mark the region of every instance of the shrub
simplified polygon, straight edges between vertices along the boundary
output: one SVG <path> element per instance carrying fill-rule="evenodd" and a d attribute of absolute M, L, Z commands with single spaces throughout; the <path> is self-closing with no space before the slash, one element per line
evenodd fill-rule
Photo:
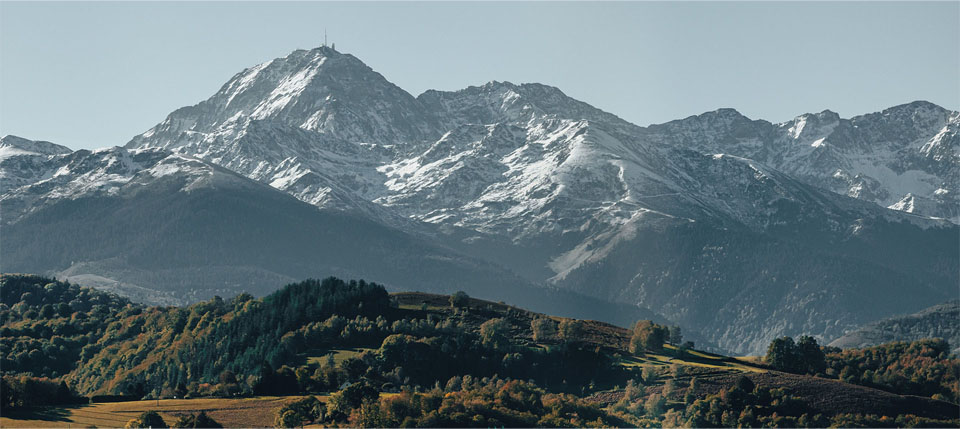
<path fill-rule="evenodd" d="M 288 409 L 281 409 L 278 413 L 277 418 L 275 422 L 275 426 L 279 428 L 294 428 L 302 426 L 303 419 L 301 415 L 292 410 Z"/>
<path fill-rule="evenodd" d="M 652 416 L 658 416 L 662 414 L 665 408 L 666 404 L 666 398 L 659 394 L 654 394 L 649 397 L 645 403 L 645 409 L 647 413 Z"/>
<path fill-rule="evenodd" d="M 497 349 L 506 346 L 509 342 L 507 336 L 509 333 L 509 325 L 504 319 L 498 318 L 493 318 L 480 325 L 480 333 L 483 344 Z"/>
<path fill-rule="evenodd" d="M 564 341 L 571 342 L 578 341 L 581 337 L 584 325 L 582 321 L 574 319 L 563 319 L 559 324 L 559 335 Z"/>
<path fill-rule="evenodd" d="M 533 335 L 533 341 L 542 342 L 551 340 L 556 336 L 557 332 L 555 322 L 549 318 L 545 317 L 536 317 L 531 322 L 531 328 Z"/>
<path fill-rule="evenodd" d="M 129 421 L 125 427 L 128 428 L 164 428 L 168 427 L 166 423 L 156 411 L 148 411 L 143 413 L 138 417 Z"/>
<path fill-rule="evenodd" d="M 658 378 L 658 373 L 655 367 L 647 365 L 643 367 L 642 373 L 643 383 L 647 385 L 655 384 Z"/>
<path fill-rule="evenodd" d="M 220 424 L 210 417 L 203 411 L 198 414 L 191 414 L 179 417 L 172 425 L 173 428 L 223 428 Z"/>
<path fill-rule="evenodd" d="M 461 291 L 457 291 L 457 292 L 450 296 L 449 300 L 451 307 L 456 308 L 461 308 L 466 306 L 469 302 L 469 296 L 465 292 Z"/>

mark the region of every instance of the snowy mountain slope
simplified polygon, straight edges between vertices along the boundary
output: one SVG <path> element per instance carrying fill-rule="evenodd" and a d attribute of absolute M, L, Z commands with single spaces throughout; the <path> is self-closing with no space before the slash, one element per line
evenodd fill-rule
<path fill-rule="evenodd" d="M 175 175 L 183 180 L 182 190 L 187 191 L 200 186 L 217 186 L 230 181 L 242 183 L 235 174 L 227 170 L 184 155 L 180 155 L 157 149 L 128 150 L 117 147 L 94 150 L 82 150 L 65 154 L 51 155 L 33 155 L 28 169 L 20 159 L 22 156 L 13 157 L 0 161 L 0 167 L 4 171 L 15 171 L 22 180 L 19 187 L 11 183 L 10 189 L 0 196 L 0 204 L 4 205 L 4 223 L 9 224 L 32 212 L 64 199 L 76 199 L 104 195 L 116 195 L 121 192 L 132 192 L 137 186 L 168 175 Z"/>
<path fill-rule="evenodd" d="M 876 131 L 862 131 L 850 146 L 860 154 L 875 148 L 871 141 L 887 138 L 886 146 L 902 145 L 902 139 L 923 139 L 947 117 L 930 107 L 918 115 L 884 114 L 880 119 L 864 117 L 844 122 L 831 112 L 804 116 L 790 123 L 777 125 L 749 120 L 729 109 L 645 129 L 566 96 L 560 90 L 544 85 L 497 82 L 453 92 L 429 91 L 414 99 L 351 56 L 320 47 L 264 63 L 238 74 L 211 98 L 195 106 L 176 111 L 162 123 L 130 142 L 127 147 L 162 147 L 212 161 L 322 207 L 360 210 L 371 216 L 400 226 L 403 218 L 463 227 L 516 239 L 581 229 L 588 221 L 619 225 L 642 211 L 662 212 L 675 217 L 700 218 L 714 214 L 733 219 L 756 217 L 746 201 L 739 212 L 727 212 L 732 202 L 703 205 L 717 196 L 697 194 L 704 179 L 691 170 L 688 149 L 707 154 L 730 154 L 772 167 L 806 183 L 919 214 L 928 206 L 947 207 L 954 194 L 946 177 L 936 189 L 929 189 L 937 179 L 910 169 L 900 176 L 880 167 L 870 176 L 863 173 L 866 164 L 826 148 L 851 128 L 858 129 L 861 123 Z M 955 133 L 943 132 L 925 147 L 930 159 L 945 165 L 940 171 L 952 175 L 949 145 L 955 143 Z M 897 129 L 911 125 L 912 132 L 882 131 L 891 120 Z M 887 180 L 886 188 L 870 187 L 875 175 Z"/>
<path fill-rule="evenodd" d="M 490 204 L 457 197 L 461 205 L 503 204 L 503 193 L 513 192 L 511 183 L 498 183 L 511 163 L 526 170 L 514 182 L 533 191 L 543 192 L 544 178 L 520 163 L 543 155 L 532 146 L 512 155 L 516 161 L 504 160 L 506 148 L 573 137 L 558 135 L 571 130 L 570 118 L 603 120 L 605 133 L 624 135 L 638 127 L 563 95 L 559 90 L 541 85 L 516 86 L 508 83 L 494 83 L 453 93 L 429 92 L 415 100 L 352 57 L 325 47 L 309 51 L 297 51 L 289 56 L 251 68 L 234 77 L 214 96 L 198 105 L 173 112 L 164 122 L 128 143 L 128 147 L 160 147 L 206 159 L 288 192 L 302 200 L 322 207 L 359 209 L 379 219 L 388 219 L 392 213 L 420 220 L 439 217 L 451 209 L 440 202 L 446 190 L 473 188 L 472 196 L 496 184 L 502 194 L 486 196 Z M 483 155 L 489 161 L 457 166 L 448 146 L 455 140 L 466 142 L 491 121 L 501 124 L 477 151 L 494 150 Z M 590 148 L 574 149 L 578 142 L 562 141 L 545 152 L 573 152 L 575 159 Z M 402 208 L 419 198 L 437 199 L 438 203 L 408 211 Z M 443 180 L 443 188 L 421 182 L 424 175 Z M 568 163 L 575 172 L 588 172 L 590 166 Z M 527 134 L 524 138 L 509 136 L 501 130 L 518 127 L 511 132 Z M 523 207 L 512 207 L 513 216 L 528 216 Z M 398 176 L 413 169 L 421 172 L 412 179 Z M 381 205 L 399 208 L 386 213 L 378 209 Z M 589 189 L 577 187 L 572 198 Z M 616 168 L 611 166 L 605 170 L 604 177 Z M 478 221 L 491 224 L 490 217 Z M 472 225 L 468 218 L 460 226 Z M 433 197 L 422 194 L 437 191 Z M 328 118 L 319 122 L 310 118 Z M 484 228 L 497 230 L 492 224 Z"/>
<path fill-rule="evenodd" d="M 730 108 L 650 127 L 650 139 L 664 145 L 688 147 L 706 153 L 725 153 L 751 159 L 779 170 L 803 182 L 841 194 L 873 202 L 882 206 L 917 214 L 948 219 L 954 223 L 960 222 L 960 202 L 957 198 L 957 184 L 960 179 L 960 114 L 926 102 L 913 102 L 876 113 L 845 119 L 830 111 L 802 115 L 789 122 L 778 124 L 750 120 Z"/>
<path fill-rule="evenodd" d="M 378 281 L 395 290 L 420 290 L 450 293 L 462 289 L 475 296 L 496 299 L 575 316 L 625 323 L 635 317 L 663 318 L 637 306 L 613 304 L 566 291 L 540 288 L 497 266 L 461 254 L 443 246 L 356 215 L 335 210 L 320 210 L 280 191 L 222 167 L 195 158 L 161 149 L 125 149 L 116 147 L 92 151 L 81 150 L 67 154 L 45 156 L 36 174 L 44 178 L 5 193 L 0 200 L 3 238 L 0 242 L 0 271 L 53 274 L 86 284 L 103 287 L 155 304 L 185 303 L 217 296 L 231 296 L 244 291 L 262 295 L 297 279 L 332 275 Z"/>
<path fill-rule="evenodd" d="M 353 57 L 325 47 L 291 54 L 240 72 L 209 99 L 171 113 L 163 122 L 127 143 L 129 149 L 163 149 L 225 167 L 316 206 L 356 214 L 506 267 L 533 282 L 553 284 L 608 300 L 663 306 L 694 329 L 740 323 L 735 330 L 713 330 L 714 340 L 755 352 L 765 340 L 795 329 L 828 336 L 896 310 L 880 303 L 843 318 L 841 304 L 825 305 L 824 298 L 862 296 L 878 278 L 865 273 L 884 272 L 882 288 L 896 301 L 912 305 L 932 305 L 956 285 L 956 249 L 941 242 L 957 234 L 956 226 L 928 215 L 956 221 L 949 203 L 956 194 L 956 113 L 921 102 L 847 120 L 829 111 L 780 124 L 749 120 L 730 108 L 644 129 L 565 95 L 559 89 L 543 85 L 494 82 L 458 91 L 428 91 L 414 98 Z M 710 305 L 728 308 L 718 320 L 693 316 L 705 291 L 717 291 Z M 813 263 L 819 276 L 794 294 L 806 263 Z M 769 288 L 769 303 L 744 302 L 745 293 L 766 297 L 751 288 Z M 677 276 L 683 261 L 709 268 Z M 910 283 L 922 284 L 930 292 L 912 293 Z M 860 276 L 845 276 L 842 261 Z M 662 240 L 695 243 L 680 248 Z M 657 248 L 668 249 L 664 255 L 646 253 Z M 831 326 L 803 320 L 831 320 Z M 657 284 L 661 294 L 645 293 Z M 870 242 L 887 247 L 871 251 Z M 739 281 L 723 281 L 725 272 Z M 843 286 L 830 279 L 847 278 Z"/>
<path fill-rule="evenodd" d="M 0 194 L 4 194 L 14 188 L 41 180 L 43 170 L 42 165 L 50 155 L 66 154 L 72 152 L 69 148 L 44 141 L 34 141 L 11 135 L 0 137 Z"/>
<path fill-rule="evenodd" d="M 501 233 L 517 238 L 530 237 L 580 228 L 583 222 L 594 216 L 605 214 L 613 224 L 630 215 L 621 205 L 633 205 L 630 186 L 642 186 L 653 192 L 677 191 L 650 169 L 650 162 L 596 126 L 584 121 L 549 119 L 528 130 L 514 124 L 464 125 L 450 132 L 427 149 L 422 155 L 397 161 L 381 168 L 388 178 L 387 186 L 392 193 L 376 201 L 412 217 L 431 222 L 444 222 L 488 232 Z"/>
<path fill-rule="evenodd" d="M 865 153 L 878 153 L 877 147 L 903 147 L 905 139 L 930 139 L 924 153 L 945 175 L 956 174 L 955 132 L 933 132 L 958 116 L 921 102 L 913 115 L 892 109 L 876 118 L 866 116 L 843 122 L 832 112 L 803 116 L 789 123 L 776 125 L 749 120 L 729 109 L 645 129 L 564 95 L 559 89 L 543 85 L 495 82 L 454 92 L 428 91 L 415 99 L 354 58 L 325 47 L 293 54 L 248 69 L 234 77 L 211 98 L 195 106 L 178 110 L 157 126 L 132 140 L 127 147 L 161 147 L 206 159 L 290 193 L 302 200 L 325 208 L 358 209 L 378 219 L 400 222 L 394 215 L 430 222 L 464 227 L 515 238 L 582 228 L 587 220 L 602 219 L 612 225 L 622 223 L 643 209 L 682 217 L 703 216 L 704 212 L 724 212 L 730 203 L 702 207 L 698 186 L 704 181 L 690 168 L 684 148 L 707 154 L 731 154 L 786 173 L 806 183 L 919 214 L 931 204 L 946 210 L 954 194 L 948 179 L 911 169 L 899 175 L 887 168 L 897 154 L 891 151 L 873 164 L 872 175 L 866 174 Z M 846 151 L 832 150 L 849 129 L 857 131 Z M 722 214 L 735 218 L 753 215 L 741 212 Z"/>
<path fill-rule="evenodd" d="M 322 47 L 311 50 L 298 50 L 287 56 L 247 69 L 233 77 L 212 97 L 196 105 L 180 109 L 170 114 L 166 120 L 129 142 L 127 147 L 158 147 L 206 159 L 287 192 L 306 202 L 322 207 L 362 211 L 375 218 L 400 224 L 406 223 L 369 201 L 380 194 L 384 180 L 376 168 L 394 157 L 396 145 L 432 139 L 438 133 L 417 100 L 350 55 Z"/>
<path fill-rule="evenodd" d="M 46 141 L 34 141 L 11 135 L 0 138 L 0 160 L 17 155 L 49 155 L 62 154 L 72 152 L 69 148 Z"/>
<path fill-rule="evenodd" d="M 442 130 L 450 130 L 464 124 L 490 124 L 502 122 L 531 123 L 545 116 L 564 119 L 574 119 L 605 123 L 625 134 L 640 131 L 640 128 L 614 115 L 567 96 L 558 88 L 536 83 L 517 85 L 507 82 L 493 81 L 480 86 L 473 86 L 457 91 L 443 91 L 429 90 L 417 97 Z"/>

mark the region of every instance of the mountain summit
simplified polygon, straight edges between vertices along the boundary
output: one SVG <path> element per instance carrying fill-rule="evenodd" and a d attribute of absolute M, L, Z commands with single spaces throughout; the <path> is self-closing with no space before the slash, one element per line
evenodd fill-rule
<path fill-rule="evenodd" d="M 12 135 L 7 135 L 0 138 L 0 160 L 11 156 L 25 154 L 52 155 L 63 154 L 72 152 L 69 148 L 46 141 L 34 141 Z"/>
<path fill-rule="evenodd" d="M 328 46 L 309 50 L 298 50 L 285 57 L 263 63 L 235 75 L 212 97 L 194 106 L 177 109 L 165 121 L 131 141 L 128 146 L 163 146 L 172 148 L 199 144 L 202 137 L 237 138 L 251 121 L 267 121 L 322 134 L 326 137 L 364 143 L 393 144 L 418 140 L 431 136 L 435 129 L 421 120 L 426 116 L 414 98 L 351 55 L 340 53 Z M 194 139 L 184 138 L 187 131 Z"/>

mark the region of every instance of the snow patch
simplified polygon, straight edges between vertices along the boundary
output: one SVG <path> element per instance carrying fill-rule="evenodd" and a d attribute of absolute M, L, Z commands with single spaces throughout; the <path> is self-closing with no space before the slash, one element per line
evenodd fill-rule
<path fill-rule="evenodd" d="M 789 128 L 788 133 L 795 139 L 799 139 L 806 125 L 806 118 L 807 117 L 803 116 L 798 119 L 794 125 Z"/>

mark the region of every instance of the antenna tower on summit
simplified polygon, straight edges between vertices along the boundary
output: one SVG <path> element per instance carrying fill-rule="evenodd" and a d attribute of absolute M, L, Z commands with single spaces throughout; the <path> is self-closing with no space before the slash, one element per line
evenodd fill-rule
<path fill-rule="evenodd" d="M 324 34 L 324 41 L 323 46 L 326 47 L 327 45 L 327 31 L 325 27 Z"/>

